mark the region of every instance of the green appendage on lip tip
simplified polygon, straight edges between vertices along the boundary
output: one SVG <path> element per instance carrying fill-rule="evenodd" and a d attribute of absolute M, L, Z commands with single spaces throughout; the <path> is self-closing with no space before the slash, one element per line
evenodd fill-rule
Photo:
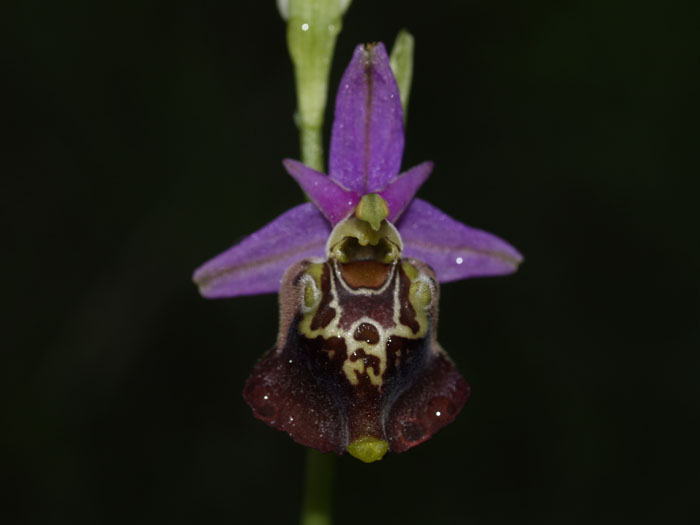
<path fill-rule="evenodd" d="M 348 445 L 347 450 L 350 455 L 366 463 L 370 463 L 381 460 L 389 449 L 389 443 L 374 437 L 367 436 L 365 437 L 359 438 Z"/>

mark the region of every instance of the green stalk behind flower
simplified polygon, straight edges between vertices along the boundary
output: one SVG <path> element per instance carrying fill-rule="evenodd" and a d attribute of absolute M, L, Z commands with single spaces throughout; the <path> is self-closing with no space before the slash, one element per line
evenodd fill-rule
<path fill-rule="evenodd" d="M 287 43 L 294 67 L 297 92 L 297 107 L 296 122 L 300 132 L 301 150 L 301 158 L 303 163 L 319 171 L 324 171 L 324 164 L 322 138 L 322 129 L 328 90 L 328 80 L 336 39 L 342 27 L 342 16 L 350 4 L 350 0 L 278 0 L 278 6 L 283 17 L 287 22 Z"/>

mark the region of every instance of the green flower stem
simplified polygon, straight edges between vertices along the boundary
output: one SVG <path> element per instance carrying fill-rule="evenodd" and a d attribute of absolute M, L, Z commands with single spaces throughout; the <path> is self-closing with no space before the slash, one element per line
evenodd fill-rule
<path fill-rule="evenodd" d="M 299 125 L 301 152 L 301 159 L 304 164 L 320 172 L 324 172 L 324 157 L 322 139 L 322 126 L 317 126 Z"/>
<path fill-rule="evenodd" d="M 328 80 L 336 39 L 342 27 L 342 15 L 350 4 L 350 0 L 287 0 L 278 3 L 282 14 L 287 21 L 287 44 L 294 67 L 297 92 L 297 113 L 295 119 L 300 132 L 300 138 L 303 163 L 319 171 L 324 171 L 322 131 L 328 91 Z"/>
<path fill-rule="evenodd" d="M 311 448 L 307 449 L 305 482 L 300 524 L 305 525 L 332 525 L 332 505 L 333 485 L 336 462 L 336 458 L 332 453 L 324 454 Z"/>

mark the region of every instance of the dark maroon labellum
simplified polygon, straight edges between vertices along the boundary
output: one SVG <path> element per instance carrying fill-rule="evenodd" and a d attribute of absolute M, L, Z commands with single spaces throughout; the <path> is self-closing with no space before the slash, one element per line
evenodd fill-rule
<path fill-rule="evenodd" d="M 290 435 L 298 443 L 326 452 L 344 453 L 352 443 L 369 438 L 388 443 L 391 451 L 402 452 L 423 442 L 455 418 L 468 398 L 469 387 L 436 341 L 438 286 L 432 270 L 420 261 L 396 259 L 385 264 L 376 260 L 344 262 L 331 259 L 323 263 L 300 262 L 285 273 L 280 294 L 281 322 L 278 345 L 258 362 L 245 387 L 244 396 L 258 418 Z"/>

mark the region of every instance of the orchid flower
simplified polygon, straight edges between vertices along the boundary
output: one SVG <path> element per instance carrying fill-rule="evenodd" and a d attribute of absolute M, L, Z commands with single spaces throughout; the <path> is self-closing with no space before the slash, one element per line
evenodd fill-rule
<path fill-rule="evenodd" d="M 436 341 L 439 282 L 512 273 L 523 259 L 516 249 L 494 235 L 462 224 L 414 195 L 431 173 L 433 165 L 427 161 L 399 174 L 404 146 L 404 121 L 399 91 L 383 43 L 358 46 L 343 76 L 337 98 L 330 146 L 328 176 L 289 158 L 282 163 L 312 201 L 297 206 L 197 269 L 193 277 L 204 297 L 213 298 L 280 292 L 280 327 L 276 345 L 258 362 L 243 392 L 256 417 L 289 434 L 296 442 L 325 452 L 349 453 L 367 462 L 380 459 L 388 449 L 400 453 L 424 441 L 456 417 L 469 396 L 469 387 Z"/>

